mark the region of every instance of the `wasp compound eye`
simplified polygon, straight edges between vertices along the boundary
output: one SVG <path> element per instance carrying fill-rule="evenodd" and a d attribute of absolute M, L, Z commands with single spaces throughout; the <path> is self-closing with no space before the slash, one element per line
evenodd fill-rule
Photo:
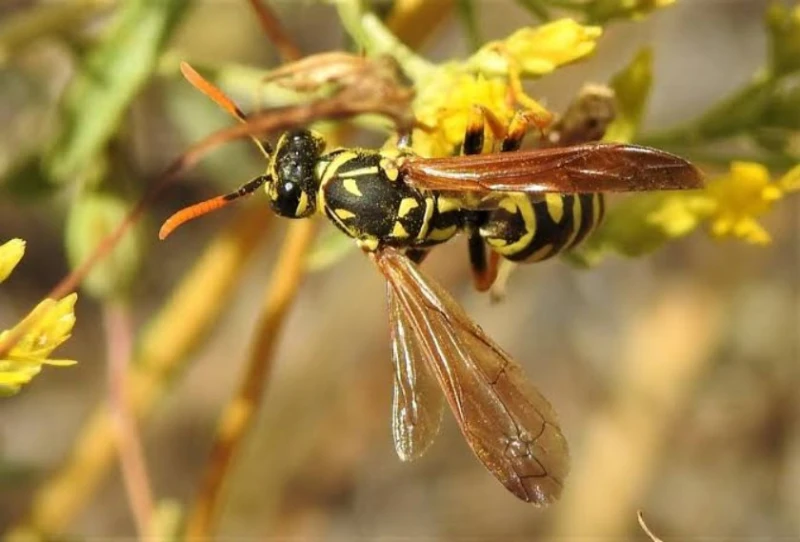
<path fill-rule="evenodd" d="M 272 184 L 269 191 L 271 206 L 275 213 L 283 217 L 290 218 L 303 218 L 311 215 L 315 209 L 315 201 L 307 192 L 303 191 L 301 187 L 298 183 L 291 181 L 284 181 L 278 180 Z"/>

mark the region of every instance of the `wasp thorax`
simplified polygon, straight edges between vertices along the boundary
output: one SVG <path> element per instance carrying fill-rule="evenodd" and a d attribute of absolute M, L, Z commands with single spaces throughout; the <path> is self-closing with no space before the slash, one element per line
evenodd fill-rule
<path fill-rule="evenodd" d="M 280 139 L 274 152 L 271 166 L 272 182 L 266 186 L 274 212 L 284 217 L 293 218 L 304 218 L 314 213 L 316 209 L 316 195 L 320 184 L 314 171 L 324 148 L 324 142 L 321 137 L 308 130 L 300 130 L 285 133 Z"/>

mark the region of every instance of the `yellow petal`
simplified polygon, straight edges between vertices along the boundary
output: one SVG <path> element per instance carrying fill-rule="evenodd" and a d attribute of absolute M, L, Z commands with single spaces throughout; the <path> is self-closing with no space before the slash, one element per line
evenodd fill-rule
<path fill-rule="evenodd" d="M 11 273 L 23 256 L 25 248 L 25 242 L 20 239 L 16 238 L 7 242 L 0 246 L 0 282 L 4 281 Z"/>
<path fill-rule="evenodd" d="M 43 301 L 21 322 L 12 330 L 0 332 L 0 344 L 17 329 L 24 329 L 23 334 L 7 355 L 7 359 L 0 359 L 0 396 L 15 393 L 20 387 L 40 372 L 43 364 L 62 366 L 74 365 L 76 361 L 63 359 L 47 359 L 53 350 L 69 337 L 75 321 L 74 310 L 77 294 L 73 293 L 59 301 L 48 299 Z"/>
<path fill-rule="evenodd" d="M 594 51 L 597 39 L 602 35 L 602 28 L 598 26 L 584 26 L 571 19 L 564 18 L 538 27 L 527 27 L 520 29 L 504 40 L 491 42 L 483 47 L 469 59 L 468 64 L 487 74 L 498 75 L 507 75 L 511 72 L 510 64 L 514 64 L 522 76 L 540 76 L 551 72 L 557 67 L 581 59 Z"/>

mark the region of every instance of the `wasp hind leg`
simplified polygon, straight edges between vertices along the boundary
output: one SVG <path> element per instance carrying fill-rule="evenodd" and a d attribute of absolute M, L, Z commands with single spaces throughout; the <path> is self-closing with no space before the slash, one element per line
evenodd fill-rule
<path fill-rule="evenodd" d="M 486 246 L 480 232 L 480 227 L 489 215 L 484 211 L 464 211 L 464 231 L 468 233 L 468 243 L 469 259 L 475 288 L 479 291 L 485 291 L 490 288 L 496 275 L 497 265 L 497 258 L 493 253 L 487 256 Z M 496 117 L 484 107 L 476 105 L 472 109 L 468 119 L 462 146 L 462 154 L 467 155 L 481 154 L 485 139 L 484 134 L 488 119 L 488 125 L 496 136 Z"/>
<path fill-rule="evenodd" d="M 484 144 L 484 129 L 488 126 L 496 140 L 500 141 L 501 152 L 512 152 L 519 149 L 531 123 L 535 120 L 530 112 L 517 112 L 506 128 L 499 118 L 489 110 L 481 106 L 475 106 L 468 120 L 463 146 L 463 154 L 477 154 L 481 152 Z M 468 243 L 469 257 L 475 288 L 479 291 L 494 290 L 493 286 L 498 277 L 498 271 L 502 263 L 505 268 L 512 267 L 508 261 L 501 262 L 500 254 L 493 250 L 487 251 L 487 244 L 481 229 L 490 219 L 491 211 L 475 211 L 465 214 L 465 230 L 469 235 Z"/>

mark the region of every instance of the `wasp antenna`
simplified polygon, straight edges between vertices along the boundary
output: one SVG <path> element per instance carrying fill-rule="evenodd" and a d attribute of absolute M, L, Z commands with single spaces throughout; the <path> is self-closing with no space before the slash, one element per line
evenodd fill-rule
<path fill-rule="evenodd" d="M 182 61 L 180 65 L 180 69 L 187 81 L 217 104 L 221 108 L 243 123 L 247 123 L 247 117 L 243 111 L 220 89 L 211 83 L 203 77 L 186 62 Z M 251 135 L 251 138 L 265 157 L 269 158 L 269 152 L 265 147 L 258 139 Z"/>
<path fill-rule="evenodd" d="M 249 195 L 268 180 L 268 177 L 262 175 L 245 184 L 235 191 L 225 195 L 215 197 L 182 209 L 171 216 L 163 223 L 159 231 L 159 239 L 163 240 L 177 228 L 187 222 L 221 208 L 233 201 L 243 196 Z"/>
<path fill-rule="evenodd" d="M 218 196 L 207 200 L 187 207 L 175 213 L 164 222 L 159 231 L 159 239 L 163 240 L 175 230 L 179 226 L 191 220 L 220 208 L 230 203 L 224 196 Z"/>

